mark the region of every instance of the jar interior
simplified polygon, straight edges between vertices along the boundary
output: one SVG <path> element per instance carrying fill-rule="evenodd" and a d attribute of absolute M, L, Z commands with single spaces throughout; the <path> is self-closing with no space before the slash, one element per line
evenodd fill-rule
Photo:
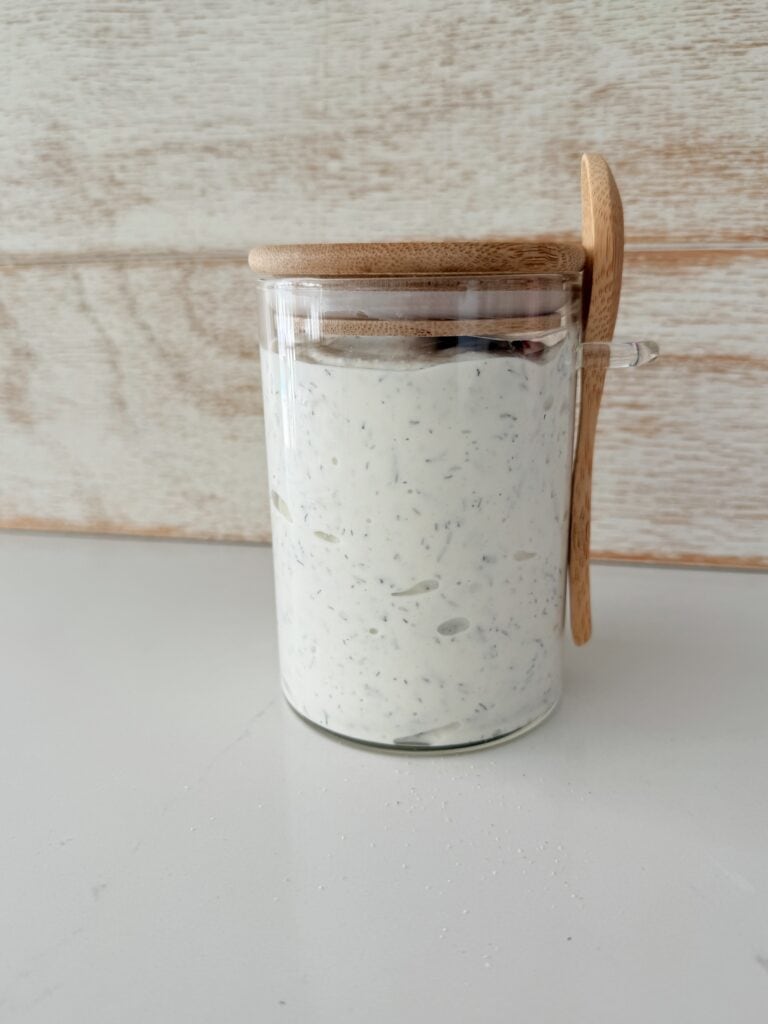
<path fill-rule="evenodd" d="M 302 716 L 340 735 L 370 743 L 408 749 L 433 749 L 487 742 L 529 727 L 552 708 L 560 692 L 575 385 L 580 315 L 578 275 L 545 277 L 266 281 L 262 286 L 261 360 L 271 499 L 282 680 L 288 701 Z"/>
<path fill-rule="evenodd" d="M 292 350 L 292 357 L 304 361 L 357 367 L 415 369 L 448 361 L 477 359 L 478 354 L 544 360 L 554 357 L 552 351 L 577 327 L 580 308 L 580 274 L 473 278 L 395 278 L 344 280 L 271 280 L 263 282 L 264 296 L 261 344 L 276 351 Z"/>

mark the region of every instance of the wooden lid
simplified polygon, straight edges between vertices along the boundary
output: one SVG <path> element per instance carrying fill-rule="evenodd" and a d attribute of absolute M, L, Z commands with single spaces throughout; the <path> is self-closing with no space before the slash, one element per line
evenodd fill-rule
<path fill-rule="evenodd" d="M 511 239 L 489 239 L 474 241 L 453 240 L 447 241 L 352 243 L 261 246 L 250 250 L 249 261 L 250 268 L 262 277 L 314 277 L 331 278 L 382 277 L 430 274 L 538 274 L 579 272 L 585 265 L 585 252 L 581 243 Z"/>

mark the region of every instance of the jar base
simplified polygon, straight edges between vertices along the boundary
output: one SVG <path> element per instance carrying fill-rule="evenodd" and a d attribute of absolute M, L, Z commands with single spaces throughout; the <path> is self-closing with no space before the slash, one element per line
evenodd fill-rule
<path fill-rule="evenodd" d="M 284 699 L 295 715 L 312 728 L 339 742 L 356 747 L 360 747 L 384 753 L 414 755 L 455 754 L 479 750 L 500 745 L 518 738 L 534 729 L 545 721 L 555 710 L 559 703 L 560 695 L 541 713 L 529 722 L 509 732 L 480 741 L 457 744 L 431 745 L 423 745 L 400 743 L 382 743 L 346 735 L 314 721 L 306 716 L 293 705 L 287 695 L 283 692 Z"/>

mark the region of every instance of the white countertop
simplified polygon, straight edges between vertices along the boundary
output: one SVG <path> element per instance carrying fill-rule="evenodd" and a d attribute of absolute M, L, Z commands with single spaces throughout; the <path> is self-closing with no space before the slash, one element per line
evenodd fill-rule
<path fill-rule="evenodd" d="M 298 720 L 279 697 L 269 549 L 170 542 L 0 535 L 0 633 L 2 661 L 0 736 L 0 1021 L 68 1023 L 233 1022 L 536 1022 L 749 1024 L 768 1021 L 768 575 L 602 566 L 593 568 L 596 634 L 588 648 L 569 650 L 566 694 L 557 712 L 539 729 L 507 745 L 449 757 L 390 755 L 336 742 Z"/>

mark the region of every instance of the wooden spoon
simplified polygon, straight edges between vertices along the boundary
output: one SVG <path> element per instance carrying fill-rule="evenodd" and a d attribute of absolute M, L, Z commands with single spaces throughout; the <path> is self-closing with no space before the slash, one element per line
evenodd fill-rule
<path fill-rule="evenodd" d="M 583 154 L 581 167 L 582 242 L 587 256 L 583 276 L 583 342 L 608 341 L 612 339 L 620 298 L 624 245 L 623 210 L 619 192 L 607 162 L 598 154 Z M 589 562 L 590 549 L 592 472 L 595 435 L 608 358 L 606 349 L 585 354 L 581 375 L 581 405 L 572 486 L 569 568 L 571 627 L 575 643 L 582 646 L 591 637 L 591 616 Z"/>

